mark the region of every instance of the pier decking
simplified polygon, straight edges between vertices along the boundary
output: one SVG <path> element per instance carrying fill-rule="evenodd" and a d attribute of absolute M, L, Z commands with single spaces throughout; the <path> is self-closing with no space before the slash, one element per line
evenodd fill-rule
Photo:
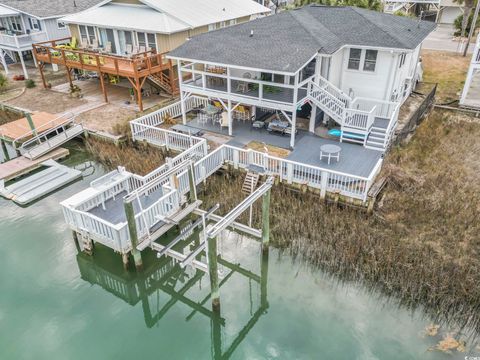
<path fill-rule="evenodd" d="M 16 139 L 31 133 L 32 129 L 32 125 L 39 132 L 47 131 L 53 128 L 58 125 L 65 120 L 57 115 L 45 112 L 36 112 L 31 115 L 32 124 L 30 124 L 28 118 L 26 117 L 16 120 L 0 126 L 0 138 L 6 141 L 10 142 Z M 54 121 L 58 118 L 58 122 Z"/>
<path fill-rule="evenodd" d="M 16 178 L 26 174 L 42 166 L 42 163 L 50 159 L 54 160 L 58 160 L 67 157 L 69 154 L 69 150 L 64 148 L 58 148 L 34 160 L 31 160 L 23 156 L 14 159 L 0 164 L 0 180 L 8 181 Z"/>

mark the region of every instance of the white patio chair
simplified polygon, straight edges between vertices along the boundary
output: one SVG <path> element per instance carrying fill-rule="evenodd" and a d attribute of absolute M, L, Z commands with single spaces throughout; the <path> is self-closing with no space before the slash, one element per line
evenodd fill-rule
<path fill-rule="evenodd" d="M 133 53 L 133 46 L 131 44 L 127 44 L 126 47 L 126 54 L 130 55 L 131 54 Z"/>

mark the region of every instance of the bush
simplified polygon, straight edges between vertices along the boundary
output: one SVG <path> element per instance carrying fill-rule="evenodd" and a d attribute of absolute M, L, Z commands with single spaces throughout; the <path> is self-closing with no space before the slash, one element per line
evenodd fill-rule
<path fill-rule="evenodd" d="M 6 74 L 0 73 L 0 91 L 3 91 L 6 87 L 8 83 L 8 78 L 4 75 Z"/>
<path fill-rule="evenodd" d="M 459 15 L 454 21 L 454 25 L 456 30 L 454 34 L 456 36 L 460 36 L 461 34 L 462 29 L 463 15 Z M 469 17 L 465 35 L 468 35 L 469 32 L 472 24 L 473 20 L 474 11 L 472 11 Z M 480 16 L 477 20 L 475 28 L 476 28 L 480 27 Z"/>
<path fill-rule="evenodd" d="M 30 79 L 29 79 L 25 81 L 25 84 L 26 88 L 34 88 L 36 85 L 34 80 Z"/>

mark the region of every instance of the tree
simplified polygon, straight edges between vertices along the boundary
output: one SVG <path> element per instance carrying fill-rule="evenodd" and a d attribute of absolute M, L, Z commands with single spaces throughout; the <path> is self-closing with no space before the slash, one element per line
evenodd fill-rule
<path fill-rule="evenodd" d="M 472 10 L 476 5 L 477 2 L 474 0 L 454 0 L 454 2 L 456 2 L 461 5 L 463 4 L 463 16 L 461 30 L 461 36 L 464 37 L 466 33 L 468 24 L 468 20 L 472 11 Z"/>

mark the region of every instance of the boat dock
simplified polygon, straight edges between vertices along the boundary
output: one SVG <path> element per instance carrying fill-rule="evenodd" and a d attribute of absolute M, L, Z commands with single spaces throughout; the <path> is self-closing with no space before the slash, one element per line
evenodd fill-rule
<path fill-rule="evenodd" d="M 32 160 L 28 159 L 27 157 L 21 156 L 12 160 L 0 164 L 0 180 L 7 181 L 17 178 L 21 176 L 29 173 L 41 167 L 44 162 L 48 160 L 57 160 L 65 158 L 69 155 L 69 150 L 64 148 L 56 148 L 50 152 L 36 159 Z"/>
<path fill-rule="evenodd" d="M 82 172 L 60 164 L 53 160 L 48 160 L 40 164 L 47 168 L 36 173 L 9 186 L 4 187 L 4 182 L 0 180 L 0 195 L 21 205 L 26 205 L 74 181 L 78 179 L 82 176 Z"/>

